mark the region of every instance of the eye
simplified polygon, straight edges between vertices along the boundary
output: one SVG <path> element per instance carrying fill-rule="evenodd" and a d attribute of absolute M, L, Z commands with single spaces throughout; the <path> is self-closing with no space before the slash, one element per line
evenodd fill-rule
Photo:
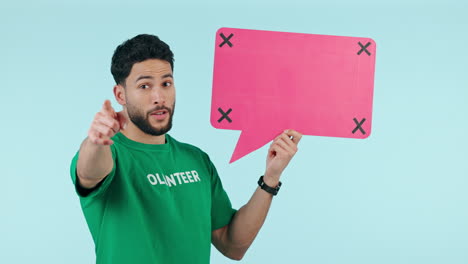
<path fill-rule="evenodd" d="M 149 87 L 149 85 L 145 84 L 143 84 L 139 86 L 139 88 L 144 89 L 150 88 Z"/>
<path fill-rule="evenodd" d="M 170 82 L 164 82 L 163 85 L 164 87 L 168 87 L 172 85 L 172 83 Z"/>

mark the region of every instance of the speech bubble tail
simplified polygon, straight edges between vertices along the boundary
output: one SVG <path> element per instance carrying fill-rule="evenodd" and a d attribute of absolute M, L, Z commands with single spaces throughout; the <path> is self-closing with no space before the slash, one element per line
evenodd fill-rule
<path fill-rule="evenodd" d="M 276 136 L 274 131 L 267 133 L 259 133 L 260 130 L 254 129 L 249 131 L 243 130 L 239 138 L 234 151 L 231 157 L 230 164 L 236 161 L 254 151 L 262 147 Z M 280 130 L 279 132 L 276 134 L 279 134 Z"/>
<path fill-rule="evenodd" d="M 232 155 L 230 160 L 229 163 L 230 164 L 236 161 L 250 153 L 251 152 L 245 152 L 237 151 L 235 150 Z"/>

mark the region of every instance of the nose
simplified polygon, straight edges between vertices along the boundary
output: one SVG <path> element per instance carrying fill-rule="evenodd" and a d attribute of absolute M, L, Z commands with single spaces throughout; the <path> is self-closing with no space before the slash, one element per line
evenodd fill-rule
<path fill-rule="evenodd" d="M 151 99 L 153 104 L 158 105 L 165 105 L 165 96 L 162 90 L 158 88 L 157 89 L 153 89 L 151 95 Z"/>

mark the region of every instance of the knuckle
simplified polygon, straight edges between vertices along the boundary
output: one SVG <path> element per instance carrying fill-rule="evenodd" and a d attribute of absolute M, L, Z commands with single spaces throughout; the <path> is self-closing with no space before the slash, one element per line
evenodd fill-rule
<path fill-rule="evenodd" d="M 97 114 L 96 112 L 95 119 L 96 120 L 97 120 L 101 119 L 104 115 L 102 112 L 98 112 Z"/>
<path fill-rule="evenodd" d="M 100 120 L 98 117 L 96 120 L 95 118 L 91 124 L 91 127 L 94 128 L 98 127 L 100 124 Z"/>
<path fill-rule="evenodd" d="M 89 130 L 89 133 L 87 134 L 93 134 L 93 135 L 97 132 L 98 132 L 97 124 L 92 124 Z"/>
<path fill-rule="evenodd" d="M 107 111 L 103 110 L 100 112 L 100 116 L 103 118 L 107 118 L 111 117 L 111 114 Z"/>
<path fill-rule="evenodd" d="M 97 140 L 99 140 L 94 136 L 90 136 L 89 139 L 92 143 L 97 144 Z"/>
<path fill-rule="evenodd" d="M 112 136 L 113 130 L 111 128 L 107 128 L 105 132 L 105 135 L 108 136 Z"/>
<path fill-rule="evenodd" d="M 108 119 L 110 116 L 107 112 L 104 112 L 100 113 L 100 118 L 106 120 L 104 119 Z"/>
<path fill-rule="evenodd" d="M 95 134 L 95 130 L 91 128 L 90 129 L 88 132 L 88 136 L 91 140 L 92 139 L 96 138 Z"/>
<path fill-rule="evenodd" d="M 101 123 L 107 126 L 107 124 L 111 123 L 112 121 L 108 118 L 110 117 L 103 117 L 100 121 Z"/>

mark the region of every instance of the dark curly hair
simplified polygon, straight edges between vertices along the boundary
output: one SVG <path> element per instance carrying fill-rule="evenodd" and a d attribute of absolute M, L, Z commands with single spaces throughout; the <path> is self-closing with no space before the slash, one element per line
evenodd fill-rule
<path fill-rule="evenodd" d="M 149 59 L 160 59 L 169 62 L 173 71 L 174 69 L 174 56 L 168 45 L 157 37 L 158 36 L 147 34 L 141 34 L 127 40 L 117 47 L 113 55 L 111 65 L 111 72 L 116 83 L 125 86 L 125 80 L 129 75 L 134 64 Z"/>

